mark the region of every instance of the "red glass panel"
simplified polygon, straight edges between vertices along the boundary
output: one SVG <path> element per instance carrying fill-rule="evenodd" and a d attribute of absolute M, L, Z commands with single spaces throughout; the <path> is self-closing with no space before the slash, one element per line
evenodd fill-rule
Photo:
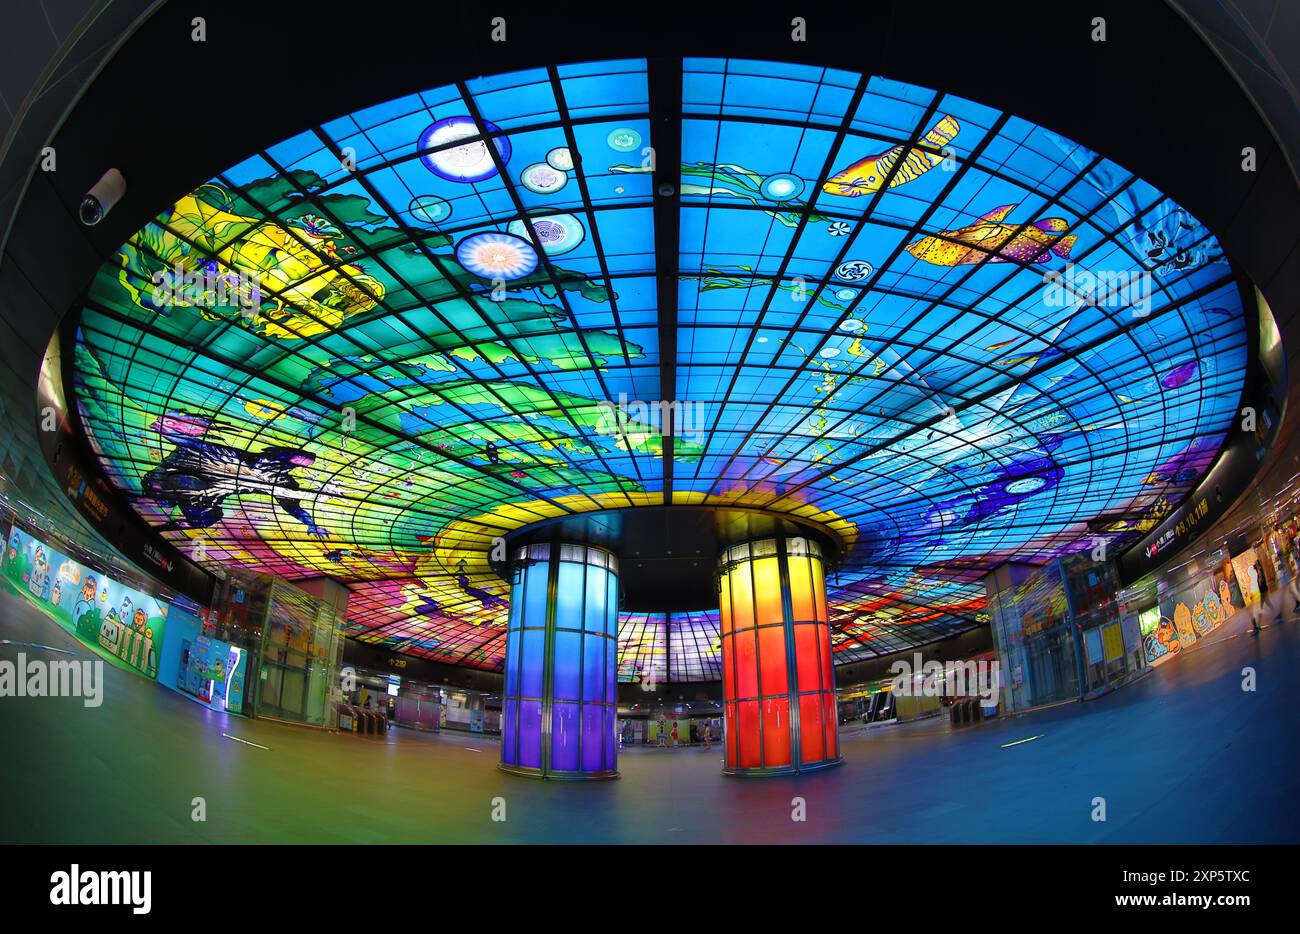
<path fill-rule="evenodd" d="M 736 761 L 738 766 L 744 768 L 760 767 L 761 762 L 759 705 L 757 701 L 748 701 L 737 704 L 738 757 Z"/>
<path fill-rule="evenodd" d="M 827 726 L 826 735 L 826 758 L 833 758 L 838 755 L 838 717 L 836 696 L 832 690 L 824 694 L 824 707 Z"/>
<path fill-rule="evenodd" d="M 737 713 L 737 704 L 728 702 L 725 706 L 725 719 L 726 761 L 729 766 L 734 766 L 737 762 L 737 738 L 738 734 Z"/>
<path fill-rule="evenodd" d="M 789 697 L 762 701 L 763 710 L 764 765 L 768 767 L 784 766 L 791 764 L 791 734 L 789 720 Z"/>
<path fill-rule="evenodd" d="M 721 641 L 722 666 L 723 672 L 724 698 L 731 698 L 735 697 L 733 649 L 734 636 L 724 636 Z"/>
<path fill-rule="evenodd" d="M 829 626 L 822 624 L 816 626 L 823 670 L 823 678 L 822 685 L 823 689 L 833 688 L 834 684 L 833 660 L 831 647 Z"/>
<path fill-rule="evenodd" d="M 819 681 L 820 661 L 818 651 L 819 626 L 814 623 L 794 626 L 794 638 L 796 658 L 797 691 L 817 690 L 820 686 Z"/>
<path fill-rule="evenodd" d="M 805 763 L 815 762 L 825 758 L 824 740 L 822 726 L 823 693 L 801 695 L 800 700 L 801 761 Z"/>
<path fill-rule="evenodd" d="M 755 634 L 754 629 L 733 634 L 732 638 L 736 646 L 735 663 L 737 668 L 736 675 L 736 698 L 752 698 L 758 695 L 757 661 L 755 653 Z"/>
<path fill-rule="evenodd" d="M 763 696 L 780 695 L 787 695 L 789 691 L 784 626 L 765 627 L 758 630 L 761 679 L 761 692 Z"/>

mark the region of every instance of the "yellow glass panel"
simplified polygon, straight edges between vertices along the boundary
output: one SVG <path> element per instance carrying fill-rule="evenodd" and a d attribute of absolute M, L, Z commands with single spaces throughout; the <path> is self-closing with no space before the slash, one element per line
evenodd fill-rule
<path fill-rule="evenodd" d="M 731 576 L 729 573 L 722 576 L 719 595 L 720 609 L 721 632 L 724 636 L 732 631 L 731 616 L 732 612 L 730 594 L 731 585 L 730 580 Z"/>
<path fill-rule="evenodd" d="M 732 568 L 727 574 L 730 583 L 733 629 L 739 630 L 752 628 L 754 623 L 753 596 L 749 564 L 743 563 Z"/>
<path fill-rule="evenodd" d="M 810 622 L 817 619 L 813 593 L 809 558 L 802 556 L 790 556 L 788 562 L 793 622 Z"/>
<path fill-rule="evenodd" d="M 824 575 L 822 563 L 819 559 L 813 558 L 810 560 L 812 575 L 813 593 L 816 611 L 816 621 L 823 622 L 828 622 Z"/>
<path fill-rule="evenodd" d="M 783 622 L 783 617 L 778 557 L 773 556 L 761 558 L 753 562 L 755 616 L 759 625 Z"/>

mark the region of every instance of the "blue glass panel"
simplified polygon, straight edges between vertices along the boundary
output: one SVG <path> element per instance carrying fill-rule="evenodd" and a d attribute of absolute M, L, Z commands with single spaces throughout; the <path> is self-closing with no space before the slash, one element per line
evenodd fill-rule
<path fill-rule="evenodd" d="M 618 663 L 618 646 L 616 640 L 610 638 L 607 642 L 606 657 L 607 671 L 616 671 Z M 607 691 L 605 700 L 607 704 L 617 704 L 617 686 L 619 678 L 606 678 Z"/>
<path fill-rule="evenodd" d="M 518 737 L 518 702 L 514 700 L 506 700 L 503 707 L 502 728 L 502 763 L 507 764 L 518 764 L 518 758 L 516 745 Z"/>
<path fill-rule="evenodd" d="M 537 768 L 541 768 L 542 716 L 542 705 L 540 701 L 519 701 L 519 748 L 518 765 Z"/>
<path fill-rule="evenodd" d="M 579 748 L 580 740 L 579 717 L 579 705 L 575 703 L 555 703 L 552 708 L 551 765 L 553 769 L 565 771 L 576 771 L 579 767 Z"/>
<path fill-rule="evenodd" d="M 558 584 L 556 594 L 556 627 L 563 629 L 581 629 L 583 624 L 584 571 L 586 566 L 583 564 L 561 561 L 558 570 Z"/>
<path fill-rule="evenodd" d="M 614 677 L 614 667 L 606 667 L 611 641 L 608 637 L 589 634 L 585 636 L 583 648 L 583 700 L 604 701 L 608 690 L 607 679 L 612 681 Z"/>
<path fill-rule="evenodd" d="M 553 696 L 558 699 L 575 700 L 579 699 L 579 678 L 582 661 L 582 634 L 574 632 L 557 631 L 555 635 L 555 648 L 553 662 Z"/>
<path fill-rule="evenodd" d="M 508 633 L 505 695 L 519 697 L 521 678 L 521 647 L 523 640 L 523 635 L 519 632 Z"/>
<path fill-rule="evenodd" d="M 524 593 L 523 625 L 527 627 L 545 627 L 546 617 L 548 578 L 548 564 L 543 562 L 529 565 L 526 570 L 526 576 L 523 589 Z"/>
<path fill-rule="evenodd" d="M 606 633 L 608 629 L 607 611 L 610 586 L 610 572 L 602 567 L 587 566 L 587 601 L 585 609 L 585 629 L 589 632 Z"/>
<path fill-rule="evenodd" d="M 606 582 L 606 631 L 608 635 L 617 637 L 619 633 L 618 594 L 618 580 L 616 575 L 610 574 Z"/>
<path fill-rule="evenodd" d="M 508 620 L 508 627 L 511 631 L 522 627 L 523 612 L 526 601 L 526 584 L 527 568 L 523 568 L 519 572 L 521 576 L 520 582 L 512 587 L 510 598 L 510 604 Z"/>
<path fill-rule="evenodd" d="M 582 707 L 582 768 L 586 771 L 598 771 L 605 768 L 607 744 L 603 727 L 605 720 L 605 707 L 587 704 Z"/>
<path fill-rule="evenodd" d="M 521 673 L 519 689 L 520 696 L 538 698 L 542 696 L 543 689 L 544 665 L 545 631 L 527 629 L 522 631 L 523 644 L 521 656 Z"/>

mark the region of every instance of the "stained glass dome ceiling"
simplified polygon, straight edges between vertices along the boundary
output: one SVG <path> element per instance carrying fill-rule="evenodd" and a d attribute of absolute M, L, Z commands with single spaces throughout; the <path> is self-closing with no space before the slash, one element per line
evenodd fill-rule
<path fill-rule="evenodd" d="M 847 662 L 919 645 L 979 624 L 985 608 L 982 574 L 1005 560 L 1040 561 L 1103 541 L 1118 551 L 1177 505 L 1217 456 L 1242 389 L 1248 346 L 1239 286 L 1211 232 L 1148 183 L 1051 130 L 955 96 L 874 76 L 763 61 L 686 60 L 680 79 L 680 196 L 675 253 L 655 244 L 656 150 L 645 61 L 597 61 L 481 78 L 392 100 L 301 132 L 223 172 L 160 214 L 100 269 L 81 311 L 73 379 L 82 423 L 109 476 L 165 536 L 211 567 L 239 565 L 297 579 L 329 574 L 350 586 L 349 634 L 405 653 L 478 668 L 502 667 L 506 587 L 486 564 L 492 538 L 551 516 L 666 503 L 740 505 L 796 514 L 834 529 L 848 550 L 828 589 L 837 658 Z M 717 613 L 624 614 L 619 676 L 698 680 L 717 679 Z M 665 372 L 676 382 L 677 431 L 667 444 L 654 408 Z M 676 277 L 676 309 L 663 307 L 656 276 Z"/>

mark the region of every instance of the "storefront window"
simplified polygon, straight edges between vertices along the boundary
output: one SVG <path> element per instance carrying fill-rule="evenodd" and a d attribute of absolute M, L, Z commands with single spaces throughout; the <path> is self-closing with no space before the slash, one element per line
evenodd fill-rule
<path fill-rule="evenodd" d="M 340 631 L 343 623 L 333 606 L 277 579 L 271 585 L 263 634 L 257 701 L 257 715 L 316 725 L 327 724 L 330 688 L 334 683 L 341 652 Z"/>
<path fill-rule="evenodd" d="M 1050 562 L 1015 585 L 1003 589 L 989 597 L 994 637 L 1003 668 L 1004 704 L 1008 710 L 1023 709 L 1075 698 L 1123 681 L 1140 667 L 1134 662 L 1139 639 L 1135 626 L 1130 626 L 1127 640 L 1116 597 L 1118 584 L 1113 565 L 1078 555 Z"/>

